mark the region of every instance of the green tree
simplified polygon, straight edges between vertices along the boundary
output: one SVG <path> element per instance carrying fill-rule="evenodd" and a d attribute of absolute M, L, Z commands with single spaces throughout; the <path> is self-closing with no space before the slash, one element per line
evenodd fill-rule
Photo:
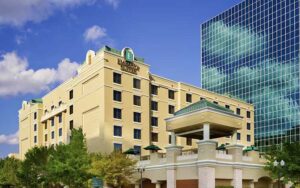
<path fill-rule="evenodd" d="M 28 187 L 32 188 L 39 187 L 39 185 L 44 184 L 49 184 L 48 174 L 47 167 L 50 157 L 50 155 L 54 152 L 54 148 L 52 147 L 40 146 L 42 147 L 35 147 L 29 150 L 25 155 L 25 159 L 21 164 L 20 171 L 19 169 L 18 177 L 22 185 Z"/>
<path fill-rule="evenodd" d="M 85 139 L 81 129 L 73 129 L 71 138 L 69 144 L 61 144 L 56 146 L 55 151 L 51 156 L 48 165 L 49 179 L 53 182 L 57 183 L 61 183 L 70 187 L 86 187 L 87 181 L 90 177 L 88 171 L 90 167 L 90 159 L 87 150 Z"/>
<path fill-rule="evenodd" d="M 112 187 L 117 188 L 130 184 L 132 179 L 133 179 L 133 175 L 135 171 L 135 166 L 137 161 L 134 160 L 129 158 L 125 155 L 120 152 L 114 152 L 108 155 L 94 154 L 91 156 L 92 162 L 92 167 L 90 171 L 94 176 L 102 178 L 108 185 Z"/>
<path fill-rule="evenodd" d="M 266 165 L 265 169 L 269 171 L 271 175 L 275 180 L 276 178 L 277 180 L 279 172 L 285 182 L 291 182 L 295 185 L 299 185 L 300 183 L 300 145 L 300 142 L 290 143 L 283 144 L 282 148 L 281 148 L 277 146 L 273 146 L 267 153 L 266 158 L 268 161 Z M 282 159 L 286 162 L 284 167 L 275 167 L 273 163 L 276 159 L 279 163 Z"/>
<path fill-rule="evenodd" d="M 0 159 L 0 185 L 10 185 L 17 186 L 19 185 L 19 181 L 17 177 L 17 172 L 21 165 L 21 161 L 15 158 L 11 157 L 8 157 L 4 159 Z"/>

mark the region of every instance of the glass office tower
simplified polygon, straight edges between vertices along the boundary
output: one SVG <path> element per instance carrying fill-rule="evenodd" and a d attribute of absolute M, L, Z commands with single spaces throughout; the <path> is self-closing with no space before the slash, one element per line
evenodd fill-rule
<path fill-rule="evenodd" d="M 255 142 L 262 152 L 269 146 L 286 142 L 300 141 L 300 118 L 299 79 L 300 75 L 299 68 L 300 61 L 299 48 L 299 0 L 246 0 L 208 21 L 202 24 L 202 87 L 206 89 L 214 91 L 218 93 L 231 95 L 251 103 L 255 105 Z"/>

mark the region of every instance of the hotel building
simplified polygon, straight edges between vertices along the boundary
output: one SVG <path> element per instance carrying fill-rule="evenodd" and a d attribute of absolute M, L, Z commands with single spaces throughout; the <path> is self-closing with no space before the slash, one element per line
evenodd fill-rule
<path fill-rule="evenodd" d="M 184 83 L 175 81 L 150 73 L 150 66 L 146 64 L 142 58 L 138 58 L 130 48 L 125 48 L 121 51 L 105 46 L 96 53 L 88 50 L 84 63 L 79 67 L 77 75 L 63 83 L 40 99 L 24 101 L 19 112 L 19 154 L 22 159 L 27 150 L 35 146 L 49 145 L 69 142 L 71 128 L 82 128 L 87 140 L 87 144 L 89 152 L 111 152 L 115 149 L 127 150 L 129 148 L 133 148 L 145 154 L 149 152 L 140 149 L 154 143 L 162 148 L 171 143 L 171 136 L 167 131 L 165 119 L 172 117 L 174 112 L 200 100 L 205 99 L 221 106 L 226 110 L 230 109 L 235 114 L 242 116 L 241 127 L 237 134 L 238 143 L 249 146 L 254 144 L 254 107 L 244 101 L 225 95 L 218 94 Z M 184 150 L 196 148 L 196 139 L 177 137 L 177 144 L 184 147 Z M 219 143 L 231 143 L 229 136 L 218 139 Z"/>
<path fill-rule="evenodd" d="M 281 144 L 285 142 L 291 142 L 300 141 L 300 101 L 299 97 L 300 91 L 299 85 L 300 77 L 299 70 L 300 72 L 300 25 L 299 0 L 245 0 L 213 18 L 202 24 L 202 87 L 211 91 L 222 94 L 227 93 L 247 101 L 255 106 L 255 145 L 259 147 L 260 151 L 265 151 L 267 147 L 276 144 Z"/>

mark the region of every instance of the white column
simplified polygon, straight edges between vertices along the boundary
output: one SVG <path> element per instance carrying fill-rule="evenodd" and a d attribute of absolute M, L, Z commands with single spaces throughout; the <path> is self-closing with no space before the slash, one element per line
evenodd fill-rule
<path fill-rule="evenodd" d="M 171 132 L 171 145 L 176 146 L 177 145 L 176 141 L 176 137 L 175 132 Z"/>
<path fill-rule="evenodd" d="M 233 133 L 232 138 L 232 144 L 237 144 L 237 133 L 236 129 Z"/>
<path fill-rule="evenodd" d="M 210 125 L 207 123 L 206 122 L 203 126 L 203 140 L 209 140 L 210 138 Z"/>
<path fill-rule="evenodd" d="M 156 182 L 155 187 L 156 188 L 161 188 L 161 186 L 160 182 Z"/>
<path fill-rule="evenodd" d="M 209 167 L 201 166 L 199 167 L 198 168 L 198 188 L 215 188 L 215 168 L 213 167 Z"/>
<path fill-rule="evenodd" d="M 250 184 L 250 188 L 254 188 L 254 181 L 251 181 Z"/>
<path fill-rule="evenodd" d="M 233 175 L 232 186 L 235 188 L 240 188 L 244 187 L 242 185 L 242 169 L 235 168 L 233 171 Z"/>
<path fill-rule="evenodd" d="M 171 169 L 167 169 L 167 188 L 176 188 L 176 169 L 174 168 L 169 168 Z"/>
<path fill-rule="evenodd" d="M 139 188 L 141 186 L 139 184 L 135 184 L 135 188 Z"/>

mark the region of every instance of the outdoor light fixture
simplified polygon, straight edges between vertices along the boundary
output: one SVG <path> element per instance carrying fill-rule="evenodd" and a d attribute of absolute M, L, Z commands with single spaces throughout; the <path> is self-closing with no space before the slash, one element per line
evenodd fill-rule
<path fill-rule="evenodd" d="M 279 163 L 276 159 L 273 163 L 274 166 L 278 168 L 278 188 L 280 188 L 280 177 L 281 179 L 280 175 L 281 176 L 280 172 L 281 168 L 285 166 L 285 161 L 283 160 L 282 159 Z"/>
<path fill-rule="evenodd" d="M 142 188 L 143 188 L 143 179 L 142 181 L 143 175 L 144 170 L 145 172 L 145 167 L 141 166 L 137 168 L 137 170 L 140 174 L 141 180 L 140 179 L 141 183 L 140 181 L 141 187 Z"/>

